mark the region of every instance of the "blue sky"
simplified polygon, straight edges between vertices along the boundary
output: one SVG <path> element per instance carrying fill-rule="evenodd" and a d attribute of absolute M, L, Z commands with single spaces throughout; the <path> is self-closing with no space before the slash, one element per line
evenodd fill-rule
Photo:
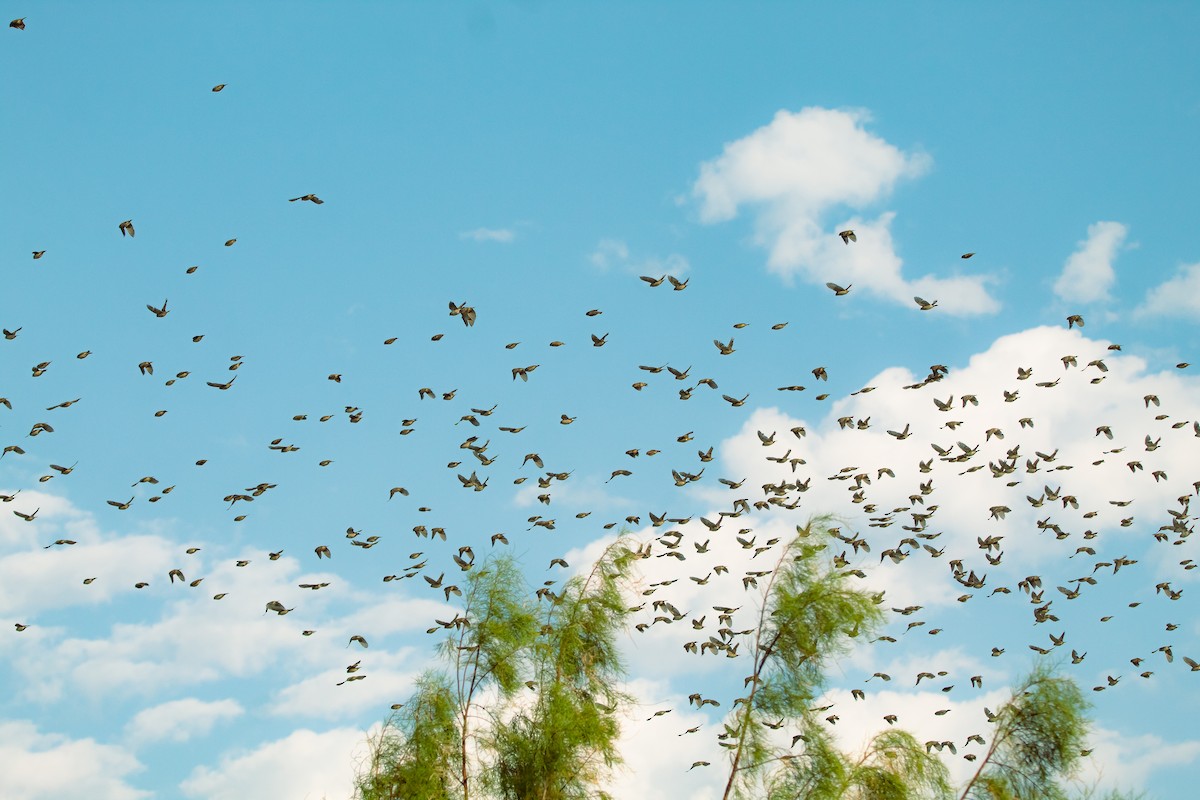
<path fill-rule="evenodd" d="M 880 513 L 909 504 L 931 445 L 982 444 L 971 463 L 933 466 L 944 555 L 863 567 L 896 605 L 925 604 L 922 614 L 892 622 L 898 643 L 856 650 L 832 678 L 847 747 L 857 747 L 891 709 L 924 737 L 965 739 L 1052 634 L 1066 629 L 1065 666 L 1086 688 L 1119 676 L 1119 684 L 1093 695 L 1097 757 L 1086 776 L 1163 797 L 1178 795 L 1200 752 L 1187 722 L 1200 707 L 1199 685 L 1180 657 L 1200 657 L 1190 541 L 1156 542 L 1152 535 L 1195 487 L 1200 388 L 1188 361 L 1200 362 L 1200 243 L 1195 232 L 1199 101 L 1191 4 L 842 4 L 821 8 L 774 4 L 325 3 L 5 3 L 27 26 L 0 35 L 5 163 L 0 201 L 0 325 L 18 335 L 0 341 L 0 435 L 27 451 L 0 459 L 0 561 L 0 685 L 0 745 L 11 797 L 347 797 L 355 750 L 434 654 L 423 628 L 447 606 L 421 582 L 381 583 L 420 550 L 439 573 L 460 544 L 482 551 L 503 530 L 538 584 L 551 557 L 584 565 L 629 515 L 633 536 L 652 541 L 647 512 L 710 517 L 771 480 L 813 478 L 797 511 L 756 515 L 757 536 L 784 535 L 811 514 L 834 513 L 883 551 L 904 535 L 877 528 L 832 475 L 844 466 L 897 472 L 866 487 Z M 720 717 L 686 707 L 691 690 L 735 695 L 741 676 L 683 656 L 681 634 L 659 626 L 626 642 L 634 694 L 618 797 L 719 796 L 718 780 L 686 766 L 716 751 Z M 1034 625 L 1018 580 L 1040 573 L 1048 591 L 1120 555 L 1138 560 L 1071 601 L 1054 598 L 1063 625 Z M 948 559 L 983 561 L 976 536 L 1004 535 L 1004 561 L 970 602 L 958 604 Z M 1019 486 L 963 471 L 1020 444 Z M 538 503 L 530 451 L 569 477 Z M 741 596 L 736 572 L 710 595 L 675 595 L 696 609 Z M 704 480 L 679 490 L 669 476 L 715 447 Z M 496 464 L 482 468 L 458 445 L 471 434 L 489 440 Z M 848 693 L 877 670 L 897 677 L 857 706 Z M 941 664 L 956 690 L 912 686 L 911 675 Z M 1024 472 L 1024 459 L 1057 449 L 1063 471 Z M 278 487 L 232 508 L 220 499 L 266 481 Z M 726 523 L 711 557 L 742 558 Z M 936 362 L 951 368 L 943 383 L 908 391 Z M 337 687 L 345 665 L 361 657 L 368 680 Z M 490 475 L 486 492 L 463 491 L 455 472 Z M 670 273 L 690 282 L 681 293 L 638 280 Z M 382 537 L 372 551 L 349 546 L 347 527 Z M 446 314 L 449 301 L 478 309 L 474 328 Z M 415 524 L 446 527 L 446 544 L 413 537 Z M 693 367 L 686 384 L 638 366 Z M 1056 541 L 1036 524 L 1049 513 L 1069 536 Z M 535 513 L 560 520 L 553 532 L 526 529 Z M 1031 506 L 1049 487 L 1079 500 Z M 260 612 L 271 598 L 297 609 L 285 618 Z M 941 634 L 899 633 L 918 616 Z M 698 543 L 711 536 L 696 521 L 680 529 Z M 459 418 L 497 405 L 477 429 Z M 355 632 L 372 642 L 362 654 L 344 646 Z M 755 432 L 779 431 L 779 445 L 763 449 Z M 869 430 L 840 430 L 845 417 L 870 420 Z M 528 383 L 512 380 L 511 368 L 535 364 Z M 202 586 L 170 584 L 174 567 Z M 675 708 L 649 725 L 640 710 Z M 804 464 L 766 462 L 790 449 Z M 644 739 L 670 744 L 651 761 Z M 715 481 L 747 478 L 741 494 Z M 824 282 L 854 285 L 836 298 Z M 700 723 L 705 737 L 673 735 Z M 276 437 L 300 451 L 269 451 Z M 1178 602 L 1153 589 L 1169 580 Z M 323 205 L 287 200 L 314 192 Z M 939 302 L 921 313 L 912 295 Z M 25 435 L 40 420 L 55 431 Z"/>

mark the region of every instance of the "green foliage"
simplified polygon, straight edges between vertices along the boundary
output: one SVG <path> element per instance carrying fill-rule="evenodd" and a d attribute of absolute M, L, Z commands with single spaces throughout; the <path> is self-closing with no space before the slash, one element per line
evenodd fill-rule
<path fill-rule="evenodd" d="M 537 698 L 532 707 L 519 709 L 503 725 L 495 726 L 492 746 L 497 756 L 489 785 L 504 800 L 573 800 L 602 795 L 595 787 L 608 769 L 620 761 L 616 745 L 620 731 L 615 709 L 632 699 L 618 689 L 624 670 L 616 644 L 630 613 L 620 591 L 637 557 L 621 539 L 607 549 L 588 574 L 572 577 L 551 604 L 533 653 Z"/>
<path fill-rule="evenodd" d="M 1080 759 L 1080 752 L 1085 744 L 1089 722 L 1086 713 L 1090 705 L 1077 685 L 1068 678 L 1054 675 L 1048 666 L 1040 664 L 1025 680 L 995 715 L 991 746 L 976 775 L 961 794 L 962 800 L 1064 800 L 1069 796 L 1061 782 L 1071 777 Z"/>
<path fill-rule="evenodd" d="M 466 582 L 465 610 L 441 626 L 455 632 L 441 645 L 441 654 L 451 668 L 449 673 L 427 673 L 418 680 L 417 691 L 401 713 L 390 719 L 371 747 L 369 763 L 356 782 L 360 800 L 468 800 L 477 787 L 495 797 L 525 800 L 580 800 L 604 794 L 594 788 L 619 758 L 616 746 L 620 731 L 615 711 L 631 698 L 619 689 L 624 673 L 615 638 L 625 629 L 629 611 L 620 591 L 638 556 L 619 538 L 586 574 L 570 578 L 557 596 L 545 589 L 536 595 L 550 602 L 546 611 L 539 610 L 514 560 L 501 556 L 472 571 Z M 494 689 L 495 703 L 477 714 L 480 692 Z M 529 689 L 537 693 L 531 703 Z"/>
<path fill-rule="evenodd" d="M 453 776 L 459 768 L 459 737 L 457 708 L 451 687 L 445 676 L 430 672 L 418 678 L 416 692 L 404 708 L 389 719 L 375 741 L 371 743 L 370 763 L 358 779 L 358 793 L 361 800 L 450 800 L 453 796 Z"/>
<path fill-rule="evenodd" d="M 589 800 L 608 797 L 599 789 L 611 768 L 620 763 L 618 711 L 633 699 L 620 689 L 625 672 L 617 645 L 631 612 L 623 592 L 641 555 L 619 537 L 588 572 L 568 579 L 557 595 L 543 587 L 534 601 L 514 560 L 503 556 L 473 570 L 466 581 L 465 612 L 441 626 L 453 632 L 440 649 L 451 671 L 423 673 L 408 704 L 385 723 L 357 780 L 360 800 L 470 800 L 471 794 L 502 800 Z M 906 731 L 890 728 L 877 734 L 859 755 L 841 752 L 815 703 L 823 691 L 830 663 L 847 652 L 856 636 L 873 635 L 884 619 L 879 596 L 853 586 L 856 572 L 831 553 L 827 518 L 797 529 L 766 583 L 757 627 L 745 633 L 752 672 L 745 678 L 746 694 L 734 701 L 720 740 L 731 756 L 724 798 L 779 800 L 947 800 L 955 796 L 946 764 Z M 1125 800 L 1123 793 L 1067 792 L 1087 736 L 1089 704 L 1076 684 L 1042 664 L 1023 680 L 993 716 L 989 748 L 958 800 L 1065 800 L 1069 797 Z M 791 748 L 780 747 L 763 724 L 798 732 Z M 486 689 L 496 701 L 481 709 L 478 697 Z M 729 644 L 726 654 L 737 654 L 737 644 Z"/>
<path fill-rule="evenodd" d="M 829 563 L 822 555 L 828 548 L 826 518 L 797 529 L 797 536 L 785 548 L 767 586 L 752 649 L 754 671 L 747 679 L 749 694 L 737 701 L 732 723 L 727 723 L 727 739 L 732 739 L 733 753 L 724 797 L 749 798 L 768 766 L 791 754 L 771 745 L 757 719 L 804 721 L 814 728 L 810 707 L 823 688 L 828 662 L 848 651 L 851 637 L 872 633 L 885 618 L 873 594 L 851 586 L 852 574 Z M 815 758 L 789 759 L 788 772 L 830 768 L 829 752 L 818 752 Z M 826 776 L 796 774 L 791 780 L 798 785 L 816 788 L 824 784 Z"/>

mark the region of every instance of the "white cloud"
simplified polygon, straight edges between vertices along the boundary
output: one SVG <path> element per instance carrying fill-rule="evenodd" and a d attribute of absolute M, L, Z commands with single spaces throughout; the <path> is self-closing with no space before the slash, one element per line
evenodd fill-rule
<path fill-rule="evenodd" d="M 1200 262 L 1182 267 L 1176 276 L 1149 290 L 1144 301 L 1135 311 L 1136 316 L 1186 317 L 1195 320 L 1200 318 Z"/>
<path fill-rule="evenodd" d="M 613 797 L 649 800 L 673 800 L 680 797 L 707 800 L 720 796 L 715 779 L 726 767 L 728 756 L 716 743 L 713 722 L 708 716 L 690 708 L 686 697 L 674 693 L 661 681 L 638 679 L 623 687 L 636 697 L 636 703 L 622 720 L 619 749 L 626 762 L 616 769 L 605 788 Z M 653 711 L 670 707 L 672 713 L 659 717 L 651 717 Z M 695 761 L 708 761 L 711 765 L 688 769 Z M 697 726 L 703 727 L 692 735 L 683 732 Z"/>
<path fill-rule="evenodd" d="M 613 264 L 627 261 L 629 257 L 629 251 L 627 246 L 623 241 L 611 239 L 602 239 L 589 257 L 592 264 L 602 269 L 606 269 Z"/>
<path fill-rule="evenodd" d="M 279 716 L 342 719 L 360 714 L 372 708 L 385 708 L 391 704 L 406 700 L 412 691 L 416 675 L 412 668 L 419 665 L 420 656 L 407 649 L 399 653 L 377 653 L 369 656 L 358 649 L 357 644 L 353 650 L 346 650 L 337 665 L 307 677 L 278 691 L 267 709 L 269 713 Z M 356 675 L 365 676 L 364 680 L 337 685 L 350 675 L 346 667 L 359 663 Z M 422 615 L 418 619 L 425 620 L 422 625 L 428 624 L 429 617 Z"/>
<path fill-rule="evenodd" d="M 1094 751 L 1084 762 L 1080 777 L 1087 784 L 1095 784 L 1103 787 L 1127 789 L 1143 786 L 1151 774 L 1171 769 L 1193 770 L 1192 765 L 1200 755 L 1200 740 L 1195 739 L 1179 742 L 1169 742 L 1156 735 L 1148 734 L 1130 736 L 1099 726 L 1090 733 L 1089 745 Z"/>
<path fill-rule="evenodd" d="M 895 212 L 886 212 L 871 220 L 857 215 L 843 218 L 831 229 L 828 218 L 839 208 L 864 209 L 886 198 L 900 179 L 919 176 L 929 169 L 931 159 L 921 154 L 908 154 L 864 129 L 870 117 L 864 109 L 838 110 L 809 107 L 797 112 L 779 111 L 771 123 L 726 146 L 721 156 L 702 165 L 692 193 L 700 202 L 700 219 L 707 224 L 734 219 L 744 205 L 755 208 L 755 241 L 769 251 L 768 268 L 788 280 L 798 275 L 815 284 L 835 281 L 912 307 L 915 293 L 938 302 L 944 314 L 965 315 L 995 312 L 1000 307 L 985 289 L 989 279 L 981 275 L 944 278 L 927 275 L 912 281 L 901 276 L 903 262 L 893 245 L 890 228 Z M 835 233 L 844 228 L 855 229 L 858 241 L 847 246 Z"/>
<path fill-rule="evenodd" d="M 138 744 L 161 741 L 184 742 L 194 738 L 207 736 L 217 723 L 236 718 L 244 713 L 242 706 L 235 700 L 204 701 L 194 698 L 187 698 L 167 702 L 144 709 L 135 715 L 126 727 L 126 734 L 131 741 Z"/>
<path fill-rule="evenodd" d="M 281 739 L 265 743 L 252 751 L 229 753 L 222 756 L 217 767 L 199 766 L 179 785 L 185 796 L 207 800 L 240 800 L 249 797 L 265 800 L 346 800 L 352 796 L 356 755 L 365 744 L 367 733 L 353 728 L 338 728 L 319 733 L 306 729 L 297 730 Z"/>
<path fill-rule="evenodd" d="M 848 749 L 859 749 L 892 712 L 921 741 L 955 741 L 959 754 L 942 753 L 958 780 L 971 772 L 966 736 L 988 730 L 982 709 L 1001 703 L 1016 672 L 1026 669 L 1027 645 L 1052 646 L 1047 633 L 1070 632 L 1065 650 L 1093 651 L 1089 664 L 1106 659 L 1110 636 L 1073 622 L 1111 610 L 1113 585 L 1136 578 L 1093 569 L 1094 561 L 1124 555 L 1141 561 L 1143 587 L 1180 572 L 1170 550 L 1149 539 L 1182 492 L 1190 493 L 1195 449 L 1191 421 L 1200 418 L 1200 381 L 1173 369 L 1157 371 L 1136 355 L 1108 350 L 1108 343 L 1062 327 L 1041 327 L 1002 337 L 937 383 L 913 390 L 900 389 L 921 379 L 902 367 L 886 368 L 866 383 L 880 390 L 836 400 L 821 416 L 808 420 L 771 407 L 753 410 L 738 433 L 720 443 L 708 474 L 745 482 L 736 490 L 706 486 L 683 494 L 711 510 L 701 515 L 721 529 L 710 531 L 695 513 L 687 523 L 642 528 L 631 534 L 636 541 L 653 542 L 651 557 L 638 562 L 639 589 L 675 581 L 652 596 L 629 597 L 631 605 L 646 603 L 632 621 L 650 623 L 644 633 L 632 633 L 625 654 L 633 675 L 669 681 L 646 696 L 675 708 L 668 721 L 687 708 L 669 697 L 681 688 L 713 686 L 729 668 L 725 658 L 683 656 L 684 641 L 703 640 L 714 631 L 713 599 L 740 607 L 730 628 L 750 628 L 757 618 L 757 594 L 741 590 L 745 570 L 769 570 L 776 561 L 769 551 L 756 560 L 755 549 L 773 537 L 785 542 L 810 513 L 831 511 L 841 516 L 843 533 L 857 532 L 872 543 L 871 553 L 857 556 L 847 544 L 847 558 L 866 571 L 863 588 L 886 591 L 887 607 L 924 606 L 920 614 L 893 616 L 885 632 L 898 641 L 863 642 L 830 669 L 832 712 L 840 717 L 835 731 Z M 672 739 L 661 724 L 658 737 L 631 739 L 625 750 L 633 770 L 657 768 L 638 761 L 646 740 L 671 753 L 655 779 L 627 778 L 640 797 L 682 773 L 693 760 L 708 759 L 695 736 Z M 764 483 L 807 482 L 797 511 L 759 510 L 723 518 L 735 498 L 757 498 Z M 1031 574 L 1045 577 L 1045 598 L 1065 620 L 1048 631 L 1013 622 L 1032 613 L 1018 581 Z M 1166 767 L 1148 744 L 1127 755 L 1145 766 L 1119 776 L 1125 786 Z M 915 512 L 932 514 L 922 543 L 945 551 L 940 558 L 900 540 L 918 532 L 901 530 Z M 615 536 L 611 533 L 566 554 L 573 570 L 585 570 Z M 988 577 L 984 589 L 970 591 L 953 580 L 948 562 L 955 558 Z M 1071 604 L 1054 587 L 1093 573 L 1102 587 Z M 966 625 L 977 642 L 946 648 L 933 633 Z M 674 624 L 654 624 L 653 600 L 668 599 L 685 616 Z M 1002 564 L 988 564 L 977 540 L 988 535 L 1001 536 Z M 940 460 L 930 441 L 962 454 L 959 442 L 979 453 L 962 463 Z M 832 480 L 846 467 L 871 479 L 862 484 L 863 502 L 853 503 L 854 481 Z M 1015 472 L 994 476 L 992 467 L 1014 458 L 1007 451 L 1019 446 Z M 1064 538 L 1036 529 L 1037 519 L 1061 524 Z M 910 555 L 895 565 L 881 551 L 898 546 Z M 1193 757 L 1189 744 L 1163 745 L 1185 761 Z M 840 427 L 839 417 L 870 422 L 866 429 Z M 890 683 L 862 680 L 878 669 L 893 675 Z M 992 505 L 1011 507 L 1006 519 L 989 519 Z M 667 549 L 667 531 L 682 533 L 677 552 Z M 914 686 L 918 671 L 948 674 Z M 913 436 L 902 440 L 886 434 L 908 425 Z M 1070 559 L 1079 545 L 1092 545 L 1097 552 Z M 888 528 L 868 527 L 871 517 L 894 520 Z M 865 702 L 850 699 L 852 685 L 867 691 Z M 1008 649 L 1007 657 L 988 657 L 992 646 Z M 1058 501 L 1044 497 L 1046 485 L 1061 492 Z M 643 737 L 636 717 L 626 735 Z M 1146 468 L 1134 474 L 1126 464 L 1135 459 Z M 1060 358 L 1074 355 L 1079 365 L 1066 368 Z M 1162 406 L 1146 405 L 1145 395 L 1158 395 Z M 1113 438 L 1095 432 L 1101 423 L 1111 427 Z M 1040 497 L 1045 507 L 1033 508 L 1025 496 Z M 939 411 L 933 399 L 951 403 L 951 411 Z M 982 676 L 984 689 L 972 688 L 970 677 Z M 1018 379 L 1018 367 L 1033 370 L 1026 380 Z M 670 551 L 686 556 L 686 563 L 664 556 Z M 1157 482 L 1150 473 L 1160 469 L 1169 477 Z M 715 575 L 716 564 L 728 566 L 729 574 Z M 963 402 L 965 394 L 978 397 L 978 406 Z M 1139 525 L 1124 527 L 1120 521 L 1133 516 Z M 757 431 L 776 441 L 764 447 Z M 988 597 L 1002 586 L 1012 592 Z M 756 544 L 745 550 L 738 537 Z"/>
<path fill-rule="evenodd" d="M 1110 299 L 1109 292 L 1115 280 L 1113 262 L 1127 235 L 1127 226 L 1117 222 L 1100 221 L 1089 226 L 1086 239 L 1078 243 L 1078 248 L 1066 261 L 1062 272 L 1054 286 L 1054 291 L 1059 298 L 1068 302 L 1091 303 Z"/>
<path fill-rule="evenodd" d="M 671 253 L 664 257 L 652 256 L 631 257 L 630 250 L 624 241 L 612 239 L 602 239 L 589 256 L 589 260 L 593 265 L 602 270 L 618 268 L 628 273 L 649 275 L 657 278 L 663 274 L 668 274 L 681 279 L 690 269 L 690 263 L 686 257 L 677 253 Z"/>
<path fill-rule="evenodd" d="M 459 237 L 462 239 L 469 239 L 478 242 L 488 242 L 511 243 L 515 238 L 515 232 L 510 229 L 493 229 L 480 227 L 469 231 L 460 232 Z"/>
<path fill-rule="evenodd" d="M 0 721 L 0 764 L 4 764 L 2 781 L 5 800 L 136 800 L 151 796 L 150 792 L 136 789 L 127 782 L 128 775 L 144 770 L 143 765 L 130 753 L 118 746 L 97 743 L 92 739 L 73 740 L 61 734 L 41 733 L 33 723 L 26 721 Z"/>

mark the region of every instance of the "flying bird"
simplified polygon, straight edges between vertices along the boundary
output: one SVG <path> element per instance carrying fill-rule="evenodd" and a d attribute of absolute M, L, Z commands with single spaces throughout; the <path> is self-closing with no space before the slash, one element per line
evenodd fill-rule
<path fill-rule="evenodd" d="M 839 232 L 838 234 L 842 239 L 844 243 L 848 245 L 851 241 L 857 242 L 857 238 L 854 230 L 847 229 Z"/>

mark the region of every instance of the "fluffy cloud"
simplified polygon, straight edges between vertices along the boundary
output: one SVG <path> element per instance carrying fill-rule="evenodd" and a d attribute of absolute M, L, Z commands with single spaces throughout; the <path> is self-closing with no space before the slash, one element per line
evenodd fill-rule
<path fill-rule="evenodd" d="M 145 769 L 132 754 L 117 746 L 96 743 L 93 739 L 74 740 L 59 734 L 39 732 L 33 723 L 26 721 L 0 721 L 0 764 L 4 764 L 3 783 L 5 800 L 136 800 L 151 796 L 150 792 L 136 789 L 127 782 L 127 776 Z"/>
<path fill-rule="evenodd" d="M 1052 647 L 1047 633 L 1069 632 L 1066 649 L 1092 650 L 1087 666 L 1074 669 L 1082 684 L 1097 682 L 1145 645 L 1083 621 L 1124 609 L 1130 591 L 1162 614 L 1166 601 L 1151 588 L 1158 579 L 1186 581 L 1174 549 L 1150 536 L 1192 490 L 1196 444 L 1192 422 L 1200 417 L 1200 382 L 1176 369 L 1155 370 L 1140 357 L 1109 350 L 1108 343 L 1062 327 L 1041 327 L 1003 337 L 937 382 L 918 389 L 902 389 L 922 380 L 904 368 L 886 368 L 867 382 L 874 390 L 836 400 L 822 415 L 808 420 L 775 408 L 753 409 L 741 430 L 721 443 L 708 473 L 742 483 L 730 489 L 705 482 L 683 490 L 683 500 L 697 511 L 684 522 L 644 527 L 631 533 L 634 540 L 651 544 L 651 556 L 637 563 L 646 594 L 629 599 L 644 606 L 632 620 L 647 625 L 625 650 L 632 674 L 664 681 L 648 698 L 672 705 L 671 719 L 687 706 L 670 698 L 683 687 L 714 688 L 726 707 L 741 685 L 720 693 L 731 666 L 724 657 L 684 657 L 684 642 L 705 639 L 714 632 L 714 601 L 739 608 L 730 627 L 743 630 L 756 624 L 758 595 L 741 584 L 746 571 L 773 569 L 778 551 L 757 552 L 773 539 L 786 542 L 813 512 L 832 512 L 845 534 L 855 533 L 872 544 L 866 555 L 844 546 L 851 565 L 865 570 L 862 588 L 885 591 L 888 608 L 921 607 L 914 615 L 894 615 L 886 631 L 897 641 L 862 642 L 830 672 L 835 686 L 821 704 L 833 703 L 843 747 L 859 751 L 891 712 L 922 741 L 955 741 L 959 756 L 944 754 L 957 779 L 968 775 L 966 736 L 987 730 L 982 709 L 999 705 L 1028 655 L 1027 646 Z M 1045 598 L 1064 619 L 1050 631 L 1013 622 L 1032 614 L 1019 582 L 1030 574 L 1044 577 Z M 772 507 L 737 513 L 733 500 L 762 498 L 761 486 L 794 481 L 806 488 L 786 495 L 802 502 L 793 512 Z M 662 732 L 654 742 L 682 773 L 693 760 L 707 759 L 698 736 L 672 740 Z M 1162 767 L 1149 744 L 1124 753 L 1145 768 L 1121 774 L 1125 786 Z M 566 554 L 574 570 L 587 570 L 615 535 L 606 536 Z M 984 589 L 969 590 L 952 579 L 951 558 L 987 577 Z M 1079 575 L 1095 576 L 1097 587 L 1083 586 L 1082 600 L 1071 604 L 1055 589 Z M 968 646 L 939 647 L 941 626 L 967 634 Z M 1109 560 L 1120 554 L 1142 562 L 1116 577 Z M 664 625 L 658 599 L 669 600 L 684 616 Z M 916 673 L 944 671 L 948 674 L 914 686 Z M 1191 759 L 1189 742 L 1162 746 Z M 983 551 L 980 538 L 998 536 L 999 550 Z M 889 673 L 893 681 L 864 680 L 876 671 Z M 852 685 L 868 692 L 865 701 L 850 698 Z M 643 737 L 637 717 L 627 735 Z M 970 677 L 982 676 L 985 689 L 972 688 Z M 912 514 L 929 514 L 927 526 L 918 525 Z M 886 557 L 888 550 L 900 551 L 900 564 Z M 644 745 L 632 738 L 629 753 Z M 942 458 L 930 443 L 949 451 Z"/>
<path fill-rule="evenodd" d="M 160 741 L 184 742 L 193 738 L 206 736 L 218 722 L 236 718 L 244 713 L 242 706 L 234 700 L 204 701 L 194 698 L 186 698 L 163 703 L 140 711 L 126 726 L 126 734 L 131 741 L 139 744 Z"/>
<path fill-rule="evenodd" d="M 1195 739 L 1179 742 L 1169 742 L 1156 735 L 1150 734 L 1127 736 L 1103 727 L 1093 730 L 1090 741 L 1094 752 L 1084 761 L 1081 778 L 1087 784 L 1125 790 L 1144 785 L 1150 775 L 1161 770 L 1176 769 L 1190 770 L 1200 754 L 1200 740 Z"/>
<path fill-rule="evenodd" d="M 1200 262 L 1182 267 L 1176 276 L 1149 290 L 1143 303 L 1137 308 L 1135 315 L 1141 317 L 1181 317 L 1195 320 L 1200 319 Z"/>
<path fill-rule="evenodd" d="M 488 242 L 511 243 L 515 238 L 515 232 L 510 229 L 493 229 L 480 227 L 469 231 L 460 232 L 459 237 L 462 239 L 467 239 L 479 242 Z"/>
<path fill-rule="evenodd" d="M 689 259 L 677 253 L 672 253 L 664 257 L 652 256 L 633 258 L 627 245 L 624 241 L 612 239 L 602 239 L 589 256 L 589 261 L 596 267 L 603 270 L 617 268 L 629 273 L 640 273 L 657 277 L 665 273 L 681 279 L 690 269 Z"/>
<path fill-rule="evenodd" d="M 301 798 L 332 800 L 348 800 L 352 794 L 355 766 L 365 741 L 365 732 L 352 728 L 339 728 L 320 733 L 302 728 L 281 739 L 265 743 L 252 751 L 226 754 L 215 767 L 199 766 L 179 785 L 185 796 L 207 800 L 240 800 L 251 797 L 267 800 L 294 800 Z"/>
<path fill-rule="evenodd" d="M 1088 226 L 1087 239 L 1080 241 L 1076 250 L 1066 261 L 1062 273 L 1053 287 L 1058 298 L 1068 302 L 1090 303 L 1108 300 L 1110 290 L 1115 280 L 1113 262 L 1127 235 L 1127 227 L 1121 223 L 1101 221 Z"/>
<path fill-rule="evenodd" d="M 864 129 L 870 117 L 864 110 L 838 110 L 809 107 L 797 112 L 779 111 L 771 123 L 726 146 L 721 156 L 702 165 L 692 193 L 700 203 L 700 219 L 707 224 L 733 219 L 745 205 L 755 210 L 755 240 L 768 250 L 768 268 L 788 280 L 797 275 L 818 285 L 833 280 L 909 306 L 915 293 L 939 302 L 946 314 L 965 315 L 995 312 L 999 306 L 986 290 L 987 277 L 978 275 L 943 278 L 929 275 L 913 280 L 902 277 L 903 260 L 898 256 L 891 235 L 892 211 L 871 219 L 855 215 L 843 218 L 831 229 L 829 217 L 839 209 L 865 209 L 885 199 L 899 180 L 918 176 L 929 170 L 930 158 L 920 154 L 908 154 Z M 846 247 L 835 232 L 846 227 L 856 231 L 858 242 Z"/>

